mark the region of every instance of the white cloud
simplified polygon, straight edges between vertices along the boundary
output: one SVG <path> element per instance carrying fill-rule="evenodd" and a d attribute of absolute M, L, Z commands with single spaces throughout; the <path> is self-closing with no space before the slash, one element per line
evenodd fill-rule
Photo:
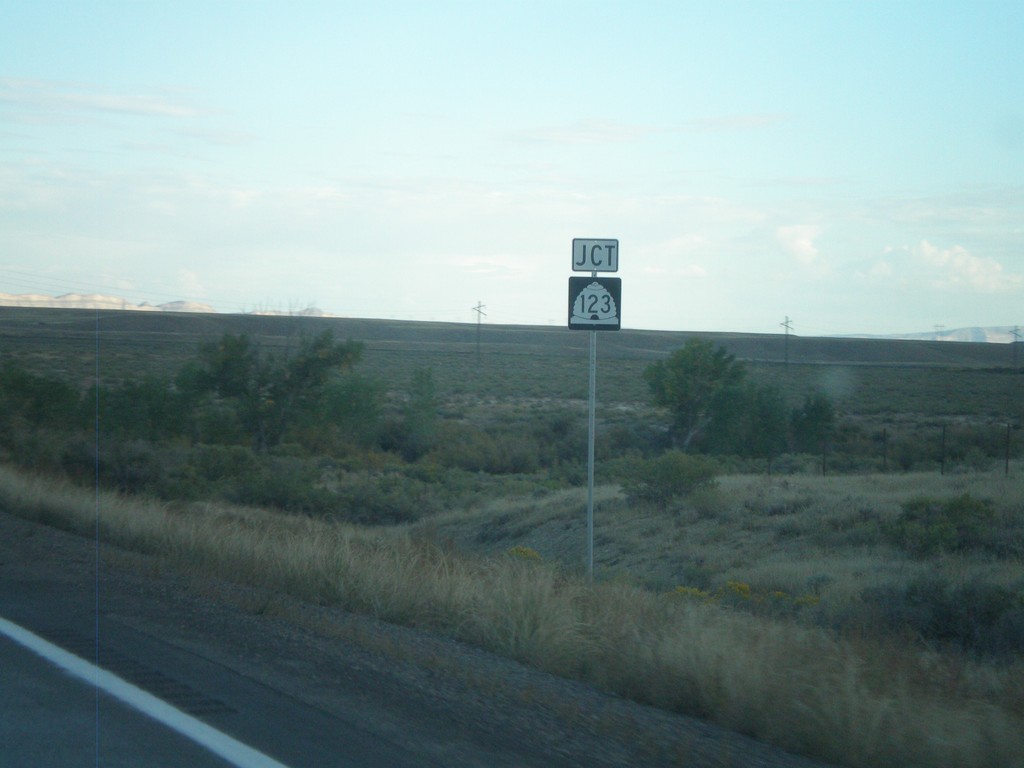
<path fill-rule="evenodd" d="M 619 121 L 581 120 L 569 124 L 540 127 L 515 133 L 514 139 L 536 142 L 571 144 L 602 144 L 623 142 L 654 134 L 673 134 L 714 133 L 756 130 L 786 120 L 785 116 L 777 114 L 740 114 L 698 118 L 675 124 L 645 125 L 624 123 Z"/>
<path fill-rule="evenodd" d="M 794 225 L 790 226 L 781 226 L 776 229 L 776 240 L 802 264 L 809 266 L 817 260 L 818 250 L 814 243 L 815 238 L 821 233 L 820 228 L 814 225 Z"/>
<path fill-rule="evenodd" d="M 709 276 L 707 270 L 702 266 L 698 264 L 685 264 L 676 269 L 676 274 L 685 277 L 701 278 Z"/>
<path fill-rule="evenodd" d="M 636 250 L 636 263 L 643 264 L 642 270 L 644 274 L 658 276 L 675 276 L 689 278 L 703 278 L 708 276 L 710 272 L 699 262 L 720 253 L 720 246 L 701 233 L 690 233 L 661 241 L 640 245 Z"/>
<path fill-rule="evenodd" d="M 177 275 L 179 286 L 183 296 L 191 298 L 204 297 L 206 292 L 196 273 L 190 270 L 182 268 L 178 270 Z"/>
<path fill-rule="evenodd" d="M 578 121 L 567 125 L 542 127 L 517 133 L 515 139 L 533 142 L 568 144 L 602 144 L 623 142 L 660 130 L 655 128 L 612 121 Z"/>
<path fill-rule="evenodd" d="M 199 115 L 198 110 L 176 98 L 144 93 L 114 93 L 86 83 L 60 81 L 5 78 L 0 78 L 0 104 L 5 104 L 23 112 L 22 119 L 33 122 L 42 119 L 64 117 L 83 112 L 114 113 L 141 116 L 183 118 Z"/>
<path fill-rule="evenodd" d="M 453 269 L 464 274 L 512 280 L 530 279 L 536 272 L 536 267 L 529 257 L 521 254 L 500 254 L 489 256 L 467 256 L 427 255 L 425 261 L 432 263 L 445 263 Z"/>
<path fill-rule="evenodd" d="M 867 273 L 869 277 L 877 279 L 890 278 L 893 274 L 893 267 L 888 261 L 880 260 L 871 265 Z"/>
<path fill-rule="evenodd" d="M 994 259 L 975 256 L 959 245 L 944 249 L 935 246 L 924 239 L 910 250 L 916 258 L 933 271 L 933 279 L 936 286 L 949 289 L 966 288 L 982 293 L 999 293 L 1024 287 L 1024 275 L 1009 273 Z"/>
<path fill-rule="evenodd" d="M 684 125 L 684 130 L 695 132 L 713 132 L 753 130 L 772 125 L 787 119 L 785 115 L 779 114 L 767 113 L 763 114 L 750 114 L 730 115 L 700 118 L 688 121 Z"/>

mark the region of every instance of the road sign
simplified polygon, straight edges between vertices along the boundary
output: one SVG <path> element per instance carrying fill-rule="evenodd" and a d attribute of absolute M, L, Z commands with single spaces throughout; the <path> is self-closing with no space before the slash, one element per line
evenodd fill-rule
<path fill-rule="evenodd" d="M 570 329 L 595 331 L 604 330 L 621 330 L 621 278 L 569 277 L 569 290 L 568 325 Z"/>
<path fill-rule="evenodd" d="M 572 244 L 572 270 L 578 272 L 618 272 L 618 253 L 619 241 L 615 239 L 589 239 L 575 238 Z"/>

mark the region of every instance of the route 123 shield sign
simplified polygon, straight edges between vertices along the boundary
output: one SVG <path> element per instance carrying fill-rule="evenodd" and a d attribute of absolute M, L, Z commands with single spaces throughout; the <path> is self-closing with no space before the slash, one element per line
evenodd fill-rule
<path fill-rule="evenodd" d="M 569 277 L 569 300 L 568 325 L 571 330 L 621 330 L 621 278 Z"/>

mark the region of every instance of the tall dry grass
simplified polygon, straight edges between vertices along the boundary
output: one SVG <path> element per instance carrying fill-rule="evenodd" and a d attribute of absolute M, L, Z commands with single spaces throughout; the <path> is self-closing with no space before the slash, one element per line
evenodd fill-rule
<path fill-rule="evenodd" d="M 1023 674 L 1020 665 L 999 670 L 962 662 L 955 664 L 869 640 L 839 640 L 825 631 L 650 592 L 620 581 L 593 586 L 554 567 L 509 556 L 469 557 L 408 535 L 387 535 L 353 527 L 257 510 L 204 505 L 177 506 L 89 493 L 50 479 L 34 478 L 0 467 L 0 508 L 141 552 L 159 554 L 181 568 L 267 586 L 307 600 L 322 601 L 390 621 L 433 629 L 561 675 L 580 679 L 642 702 L 703 717 L 787 748 L 850 766 L 1011 766 L 1024 764 L 1024 714 L 1007 692 Z"/>

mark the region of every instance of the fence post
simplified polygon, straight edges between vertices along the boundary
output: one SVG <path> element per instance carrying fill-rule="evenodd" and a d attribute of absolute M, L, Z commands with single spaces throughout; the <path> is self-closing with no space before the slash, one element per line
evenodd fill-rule
<path fill-rule="evenodd" d="M 941 433 L 941 444 L 940 467 L 940 475 L 945 475 L 946 443 L 947 429 L 945 424 L 943 423 Z"/>

